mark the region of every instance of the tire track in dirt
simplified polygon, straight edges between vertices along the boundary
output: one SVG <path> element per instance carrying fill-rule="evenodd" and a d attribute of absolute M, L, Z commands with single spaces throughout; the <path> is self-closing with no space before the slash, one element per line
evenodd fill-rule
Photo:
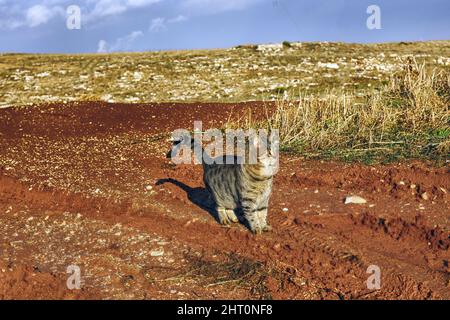
<path fill-rule="evenodd" d="M 441 289 L 448 277 L 444 275 L 439 276 L 422 265 L 416 266 L 410 262 L 397 258 L 402 247 L 395 252 L 383 251 L 378 247 L 365 245 L 361 247 L 343 242 L 341 238 L 325 229 L 323 224 L 316 222 L 312 223 L 303 218 L 296 217 L 293 221 L 284 226 L 278 221 L 274 221 L 274 233 L 263 237 L 255 237 L 242 228 L 234 227 L 229 229 L 218 226 L 213 222 L 206 223 L 201 221 L 182 218 L 177 219 L 160 212 L 148 212 L 144 217 L 136 215 L 130 205 L 124 205 L 120 211 L 112 212 L 100 201 L 91 199 L 92 203 L 86 203 L 85 199 L 73 200 L 80 196 L 58 194 L 54 206 L 61 210 L 72 210 L 84 212 L 95 218 L 126 225 L 174 239 L 198 250 L 227 253 L 234 252 L 257 261 L 262 261 L 275 268 L 287 268 L 292 276 L 300 276 L 304 279 L 311 279 L 311 286 L 334 294 L 325 297 L 352 298 L 365 295 L 364 282 L 367 277 L 365 270 L 372 261 L 381 261 L 385 258 L 389 258 L 390 263 L 382 268 L 384 273 L 394 280 L 388 283 L 388 292 L 400 291 L 402 287 L 416 288 L 415 292 L 408 292 L 410 296 L 423 298 L 447 296 L 446 289 Z M 2 184 L 6 189 L 0 188 L 0 194 L 9 193 L 10 199 L 28 206 L 48 207 L 47 197 L 55 197 L 55 192 L 43 191 L 33 196 L 34 191 L 29 191 L 27 187 L 9 178 L 1 177 Z M 339 217 L 339 224 L 346 220 L 353 224 L 353 217 Z M 87 208 L 100 208 L 99 213 Z M 15 187 L 17 193 L 10 193 Z M 382 232 L 383 241 L 387 236 Z M 348 287 L 356 288 L 349 292 Z M 39 201 L 44 194 L 44 201 Z M 204 238 L 210 239 L 205 243 Z M 328 218 L 322 218 L 325 222 Z M 34 197 L 34 201 L 29 200 Z M 62 201 L 67 196 L 66 200 Z"/>
<path fill-rule="evenodd" d="M 395 245 L 389 245 L 389 236 L 384 231 L 368 234 L 370 241 L 365 241 L 363 246 L 361 240 L 349 242 L 344 238 L 335 233 L 339 230 L 327 230 L 322 227 L 314 230 L 290 231 L 294 234 L 299 235 L 298 241 L 302 238 L 307 243 L 312 243 L 312 247 L 320 248 L 328 254 L 343 262 L 350 262 L 365 271 L 369 265 L 377 265 L 381 267 L 383 278 L 388 277 L 384 281 L 388 285 L 382 290 L 392 291 L 396 287 L 407 286 L 411 287 L 426 283 L 429 288 L 429 292 L 437 293 L 437 296 L 448 297 L 448 289 L 446 285 L 450 279 L 449 273 L 444 270 L 432 270 L 425 261 L 421 261 L 418 257 L 424 257 L 423 250 L 414 250 L 414 260 L 402 254 L 405 249 L 411 250 L 411 242 L 406 242 L 402 240 L 395 240 Z M 352 226 L 353 216 L 341 216 L 338 221 L 341 227 L 346 224 Z M 403 275 L 402 282 L 395 281 L 395 275 Z M 385 281 L 390 278 L 394 278 L 394 282 Z M 415 294 L 429 294 L 425 291 Z M 322 218 L 323 222 L 328 218 Z M 384 262 L 389 260 L 389 264 Z"/>

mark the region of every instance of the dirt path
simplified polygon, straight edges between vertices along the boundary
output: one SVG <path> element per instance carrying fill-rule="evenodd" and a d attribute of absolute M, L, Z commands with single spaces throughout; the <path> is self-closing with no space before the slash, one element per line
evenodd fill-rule
<path fill-rule="evenodd" d="M 179 128 L 193 129 L 193 120 L 203 120 L 205 128 L 218 126 L 230 116 L 236 117 L 250 110 L 257 116 L 261 109 L 258 103 L 235 105 L 206 104 L 202 105 L 161 104 L 151 105 L 78 104 L 59 106 L 48 105 L 0 110 L 0 298 L 51 298 L 84 299 L 94 298 L 181 299 L 187 298 L 364 299 L 380 298 L 397 299 L 450 298 L 450 215 L 449 204 L 450 176 L 448 168 L 435 168 L 423 162 L 371 166 L 305 160 L 299 157 L 282 156 L 280 173 L 276 176 L 269 217 L 274 229 L 272 233 L 254 237 L 242 226 L 220 227 L 201 200 L 208 196 L 202 187 L 201 167 L 188 165 L 172 166 L 164 156 L 171 144 L 166 140 L 172 130 Z M 82 290 L 67 290 L 68 265 L 80 265 L 82 277 Z M 367 290 L 367 267 L 377 264 L 381 271 L 381 290 Z M 350 194 L 367 198 L 367 204 L 345 206 L 343 199 Z"/>

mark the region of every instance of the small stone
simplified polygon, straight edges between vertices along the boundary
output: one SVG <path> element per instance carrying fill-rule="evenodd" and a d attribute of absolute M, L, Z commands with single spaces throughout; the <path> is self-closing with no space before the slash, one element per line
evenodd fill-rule
<path fill-rule="evenodd" d="M 283 212 L 287 212 L 289 209 L 285 207 L 285 208 L 282 209 Z"/>
<path fill-rule="evenodd" d="M 162 249 L 158 250 L 155 250 L 150 252 L 150 255 L 153 257 L 159 257 L 164 255 L 164 250 Z"/>
<path fill-rule="evenodd" d="M 368 202 L 363 198 L 359 196 L 347 196 L 345 199 L 344 205 L 345 204 L 364 204 Z"/>
<path fill-rule="evenodd" d="M 145 189 L 146 191 L 150 191 L 154 188 L 150 185 L 145 185 Z"/>
<path fill-rule="evenodd" d="M 425 192 L 421 194 L 421 198 L 424 200 L 429 200 L 429 194 L 428 196 L 427 192 Z"/>
<path fill-rule="evenodd" d="M 415 189 L 416 187 L 416 185 L 415 184 L 411 184 L 410 187 L 410 189 Z"/>

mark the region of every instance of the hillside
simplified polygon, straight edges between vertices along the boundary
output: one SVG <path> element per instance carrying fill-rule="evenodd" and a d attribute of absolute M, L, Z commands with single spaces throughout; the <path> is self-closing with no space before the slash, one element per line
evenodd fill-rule
<path fill-rule="evenodd" d="M 63 102 L 85 100 L 132 103 L 171 101 L 186 102 L 231 102 L 274 99 L 280 96 L 296 97 L 301 92 L 326 93 L 329 89 L 362 92 L 386 82 L 393 73 L 401 68 L 401 63 L 413 56 L 418 62 L 426 62 L 428 66 L 450 70 L 450 40 L 427 42 L 374 44 L 314 43 L 288 43 L 268 45 L 246 45 L 228 49 L 187 51 L 101 54 L 65 55 L 0 54 L 0 107 L 47 102 Z"/>

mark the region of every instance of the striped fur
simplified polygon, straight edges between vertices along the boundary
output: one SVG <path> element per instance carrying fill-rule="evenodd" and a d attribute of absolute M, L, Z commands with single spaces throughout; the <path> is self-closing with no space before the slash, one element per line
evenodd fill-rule
<path fill-rule="evenodd" d="M 204 176 L 204 182 L 206 187 L 209 191 L 216 205 L 217 216 L 221 224 L 226 225 L 243 220 L 252 232 L 258 234 L 272 229 L 267 222 L 269 200 L 271 193 L 273 176 L 277 168 L 277 159 L 270 151 L 270 145 L 271 141 L 269 141 L 268 151 L 264 152 L 262 155 L 258 155 L 256 164 L 237 164 L 237 157 L 233 157 L 233 164 L 227 164 L 225 158 L 230 156 L 223 156 L 222 164 L 215 163 L 203 161 Z M 255 146 L 260 143 L 259 139 L 255 139 Z M 202 152 L 204 158 L 207 156 Z"/>

